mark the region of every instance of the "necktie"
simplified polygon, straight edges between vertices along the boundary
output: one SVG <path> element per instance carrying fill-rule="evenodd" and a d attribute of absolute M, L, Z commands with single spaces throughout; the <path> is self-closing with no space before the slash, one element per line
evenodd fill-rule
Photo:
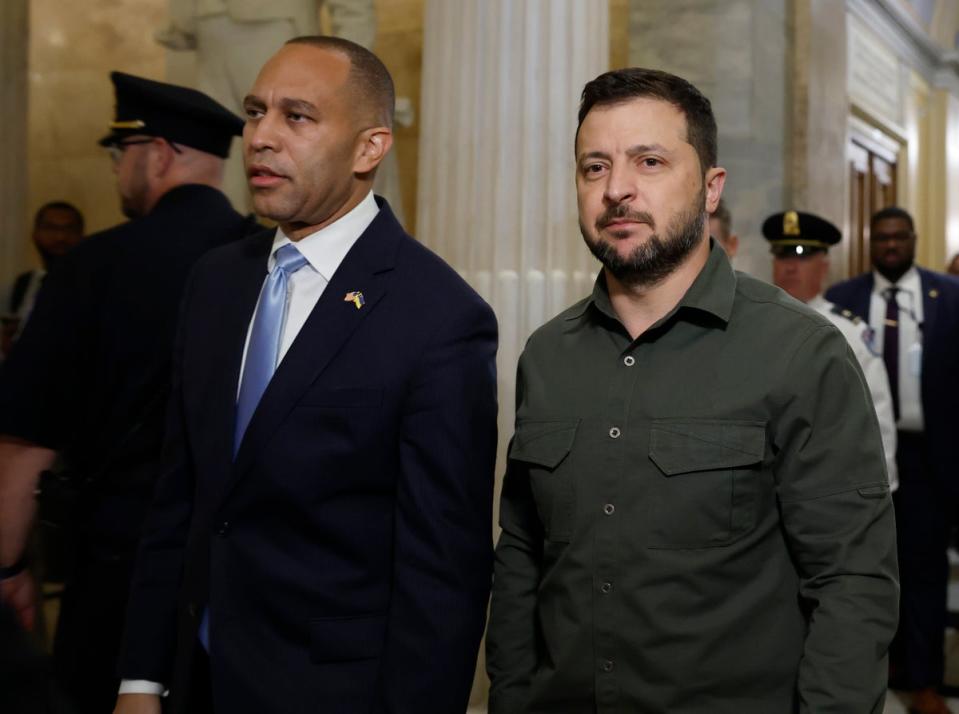
<path fill-rule="evenodd" d="M 239 448 L 240 443 L 256 407 L 267 387 L 277 365 L 283 329 L 289 298 L 288 284 L 290 276 L 309 262 L 293 244 L 286 244 L 275 252 L 275 265 L 262 287 L 253 321 L 238 397 L 235 427 L 234 456 Z M 203 611 L 198 636 L 205 649 L 209 652 L 209 606 Z"/>
<path fill-rule="evenodd" d="M 896 296 L 900 288 L 896 287 L 891 287 L 884 291 L 886 302 L 886 312 L 884 324 L 883 357 L 887 372 L 889 381 L 895 419 L 898 421 L 900 413 L 899 394 L 899 333 L 898 329 L 899 313 L 899 308 Z"/>
<path fill-rule="evenodd" d="M 284 322 L 288 304 L 288 277 L 307 264 L 307 260 L 293 244 L 286 244 L 275 252 L 275 265 L 262 287 L 252 326 L 246 358 L 238 395 L 235 427 L 234 454 L 238 451 L 242 438 L 256 408 L 273 375 L 277 365 Z"/>

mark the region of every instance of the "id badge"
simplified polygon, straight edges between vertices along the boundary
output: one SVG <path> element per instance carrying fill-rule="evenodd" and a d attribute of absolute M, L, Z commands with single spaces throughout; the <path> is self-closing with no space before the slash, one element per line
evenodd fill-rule
<path fill-rule="evenodd" d="M 914 377 L 919 377 L 921 374 L 922 352 L 922 346 L 918 341 L 908 348 L 906 357 L 909 374 Z"/>

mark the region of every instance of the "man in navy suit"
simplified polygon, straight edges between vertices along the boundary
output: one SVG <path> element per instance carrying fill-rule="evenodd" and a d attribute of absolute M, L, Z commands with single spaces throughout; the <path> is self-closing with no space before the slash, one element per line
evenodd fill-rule
<path fill-rule="evenodd" d="M 959 491 L 959 475 L 955 460 L 955 444 L 959 427 L 959 280 L 914 265 L 916 238 L 912 217 L 900 208 L 891 207 L 880 210 L 871 218 L 870 246 L 874 271 L 833 286 L 826 294 L 826 298 L 868 320 L 875 333 L 874 345 L 882 352 L 890 379 L 898 432 L 897 459 L 901 486 L 895 496 L 901 583 L 900 628 L 893 649 L 893 685 L 916 691 L 912 710 L 925 714 L 946 714 L 949 710 L 936 690 L 943 682 L 943 637 L 945 625 L 948 566 L 946 551 Z"/>
<path fill-rule="evenodd" d="M 279 227 L 211 254 L 195 269 L 182 310 L 163 472 L 145 531 L 132 587 L 117 712 L 160 711 L 159 691 L 170 687 L 170 710 L 251 713 L 460 712 L 466 709 L 492 576 L 491 510 L 496 434 L 495 365 L 496 321 L 489 307 L 445 263 L 406 235 L 385 202 L 370 193 L 374 174 L 392 142 L 393 84 L 383 64 L 367 50 L 341 39 L 309 37 L 292 40 L 266 63 L 245 101 L 244 153 L 255 208 Z"/>

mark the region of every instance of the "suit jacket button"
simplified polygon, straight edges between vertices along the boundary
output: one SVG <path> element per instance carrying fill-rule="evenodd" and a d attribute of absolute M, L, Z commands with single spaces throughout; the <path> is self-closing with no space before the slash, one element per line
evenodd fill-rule
<path fill-rule="evenodd" d="M 229 530 L 230 526 L 229 521 L 222 521 L 218 526 L 216 531 L 217 535 L 222 537 L 226 536 Z"/>

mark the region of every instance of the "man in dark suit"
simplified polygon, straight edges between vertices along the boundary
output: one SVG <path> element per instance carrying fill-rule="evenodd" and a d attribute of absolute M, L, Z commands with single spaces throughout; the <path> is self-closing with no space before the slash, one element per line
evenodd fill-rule
<path fill-rule="evenodd" d="M 256 212 L 278 221 L 278 229 L 213 252 L 199 264 L 188 289 L 181 320 L 164 469 L 142 543 L 131 599 L 121 674 L 143 694 L 121 694 L 116 712 L 159 711 L 159 698 L 145 686 L 151 682 L 170 687 L 171 710 L 230 713 L 463 712 L 467 703 L 485 617 L 492 565 L 491 515 L 495 441 L 495 319 L 489 307 L 447 265 L 404 233 L 385 202 L 370 193 L 375 170 L 391 145 L 393 86 L 387 70 L 372 53 L 343 39 L 309 37 L 292 40 L 267 62 L 245 101 L 244 157 Z"/>
<path fill-rule="evenodd" d="M 889 376 L 898 433 L 897 459 L 901 486 L 895 496 L 901 586 L 900 627 L 893 649 L 893 685 L 916 691 L 912 710 L 924 714 L 946 714 L 949 710 L 936 690 L 943 682 L 943 638 L 946 615 L 946 593 L 949 569 L 946 554 L 959 488 L 954 446 L 959 426 L 959 280 L 914 265 L 916 237 L 912 217 L 903 209 L 892 207 L 881 210 L 871 218 L 870 244 L 874 271 L 838 284 L 826 292 L 826 298 L 866 319 L 876 334 L 873 344 L 881 349 Z"/>
<path fill-rule="evenodd" d="M 109 134 L 100 142 L 112 155 L 123 211 L 132 220 L 94 235 L 60 258 L 44 281 L 28 324 L 0 373 L 0 597 L 18 612 L 22 625 L 32 627 L 35 605 L 33 579 L 22 558 L 36 508 L 34 494 L 42 471 L 50 467 L 58 451 L 67 467 L 61 480 L 41 480 L 47 505 L 51 503 L 51 484 L 68 484 L 74 499 L 60 499 L 75 566 L 67 575 L 54 648 L 58 676 L 82 713 L 102 714 L 114 702 L 119 680 L 115 672 L 138 537 L 157 475 L 178 308 L 189 271 L 202 253 L 248 234 L 255 224 L 233 210 L 219 186 L 231 141 L 243 128 L 242 120 L 198 91 L 113 72 L 117 111 Z"/>

